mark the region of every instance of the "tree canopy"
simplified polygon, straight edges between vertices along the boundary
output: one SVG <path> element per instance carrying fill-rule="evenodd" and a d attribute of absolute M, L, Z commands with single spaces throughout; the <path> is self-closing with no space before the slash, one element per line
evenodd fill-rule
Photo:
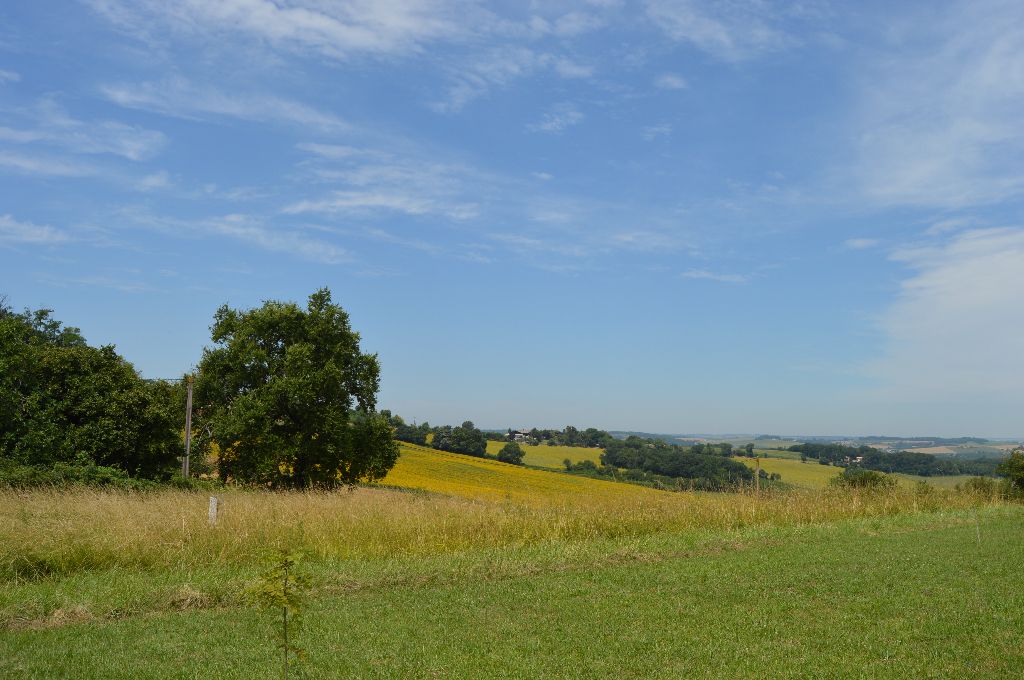
<path fill-rule="evenodd" d="M 499 461 L 516 465 L 521 465 L 524 457 L 524 452 L 517 442 L 508 442 L 498 453 L 497 458 Z"/>
<path fill-rule="evenodd" d="M 380 372 L 377 356 L 360 352 L 359 335 L 351 329 L 347 313 L 333 301 L 327 288 L 312 293 L 304 310 L 292 302 L 269 301 L 254 310 L 236 310 L 224 305 L 215 313 L 211 336 L 215 346 L 204 351 L 196 384 L 197 421 L 208 425 L 219 450 L 218 469 L 222 478 L 279 488 L 329 487 L 383 478 L 398 458 L 398 449 L 392 438 L 393 430 L 386 418 L 374 412 Z"/>
<path fill-rule="evenodd" d="M 448 426 L 442 426 L 434 429 L 433 433 L 432 446 L 436 449 L 480 457 L 486 457 L 487 441 L 483 433 L 476 427 L 472 421 L 464 421 L 461 426 L 454 427 Z"/>
<path fill-rule="evenodd" d="M 90 347 L 77 329 L 64 326 L 52 318 L 50 310 L 15 312 L 0 303 L 0 456 L 12 464 L 47 467 L 63 463 L 111 467 L 139 477 L 166 477 L 175 468 L 181 445 L 173 405 L 173 388 L 165 383 L 146 383 L 112 346 Z"/>

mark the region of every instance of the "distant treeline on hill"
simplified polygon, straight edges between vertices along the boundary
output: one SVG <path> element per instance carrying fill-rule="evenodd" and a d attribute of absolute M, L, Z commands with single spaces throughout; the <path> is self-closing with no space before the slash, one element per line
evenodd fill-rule
<path fill-rule="evenodd" d="M 726 455 L 712 455 L 703 448 L 698 452 L 681 446 L 669 444 L 661 440 L 654 440 L 631 436 L 624 440 L 613 440 L 601 456 L 601 461 L 604 466 L 629 470 L 637 470 L 677 479 L 698 480 L 697 488 L 712 490 L 722 490 L 735 487 L 742 483 L 753 481 L 753 473 L 746 465 L 730 459 Z"/>
<path fill-rule="evenodd" d="M 582 430 L 570 425 L 561 430 L 532 428 L 528 431 L 518 431 L 519 434 L 526 434 L 529 443 L 538 445 L 543 444 L 558 446 L 570 446 L 592 448 L 604 448 L 615 439 L 611 434 L 593 427 Z M 509 429 L 505 435 L 507 439 L 512 440 L 518 432 Z"/>
<path fill-rule="evenodd" d="M 518 439 L 527 444 L 601 448 L 600 466 L 589 460 L 576 463 L 567 460 L 566 470 L 571 473 L 629 481 L 667 488 L 714 490 L 727 490 L 753 481 L 753 472 L 745 465 L 729 458 L 734 454 L 744 452 L 726 444 L 701 443 L 689 448 L 661 440 L 630 436 L 623 440 L 595 428 L 581 430 L 571 425 L 561 430 L 537 429 L 501 432 L 483 432 L 470 421 L 454 426 L 431 427 L 428 423 L 409 425 L 399 416 L 385 410 L 380 413 L 390 422 L 397 440 L 420 445 L 429 445 L 435 449 L 479 457 L 487 457 L 487 440 L 498 440 L 513 443 Z"/>
<path fill-rule="evenodd" d="M 865 469 L 922 476 L 968 475 L 993 475 L 1000 461 L 991 459 L 961 460 L 924 453 L 905 451 L 888 453 L 872 447 L 864 446 L 855 447 L 832 443 L 805 443 L 789 447 L 790 451 L 802 453 L 802 458 L 818 459 L 819 463 L 843 466 L 856 465 Z"/>

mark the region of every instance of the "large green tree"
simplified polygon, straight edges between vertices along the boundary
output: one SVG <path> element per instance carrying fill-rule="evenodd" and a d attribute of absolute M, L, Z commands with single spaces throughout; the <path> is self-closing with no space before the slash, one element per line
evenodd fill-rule
<path fill-rule="evenodd" d="M 180 453 L 179 420 L 175 418 L 174 390 L 165 383 L 146 383 L 130 364 L 117 354 L 113 346 L 90 347 L 77 329 L 63 326 L 51 317 L 49 310 L 15 312 L 0 302 L 0 457 L 15 464 L 47 467 L 59 462 L 116 467 L 134 476 L 165 477 L 176 467 L 176 458 Z"/>
<path fill-rule="evenodd" d="M 379 384 L 379 365 L 376 356 L 360 352 L 359 335 L 351 329 L 347 313 L 331 300 L 330 290 L 322 289 L 310 296 L 305 310 L 290 302 L 269 301 L 256 309 L 240 311 L 223 306 L 215 313 L 212 335 L 215 346 L 204 351 L 196 382 L 197 424 L 208 427 L 219 450 L 218 469 L 222 478 L 279 488 L 324 488 L 383 478 L 397 460 L 399 450 L 392 437 L 393 430 L 386 418 L 374 412 Z"/>

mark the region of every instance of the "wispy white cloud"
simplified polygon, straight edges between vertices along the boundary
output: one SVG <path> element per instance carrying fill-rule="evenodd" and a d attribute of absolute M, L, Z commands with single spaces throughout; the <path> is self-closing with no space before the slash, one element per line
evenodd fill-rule
<path fill-rule="evenodd" d="M 9 70 L 0 69 L 0 84 L 20 82 L 21 78 L 19 73 Z"/>
<path fill-rule="evenodd" d="M 741 0 L 734 2 L 706 3 L 693 0 L 649 0 L 646 10 L 648 18 L 671 39 L 689 44 L 720 59 L 734 61 L 751 57 L 761 53 L 786 48 L 795 42 L 780 26 L 780 20 L 788 11 L 787 7 L 755 0 Z"/>
<path fill-rule="evenodd" d="M 337 264 L 351 261 L 352 257 L 346 249 L 329 241 L 311 236 L 303 230 L 275 225 L 253 215 L 231 214 L 190 220 L 152 215 L 147 212 L 130 210 L 123 213 L 123 221 L 135 227 L 140 226 L 179 236 L 190 236 L 194 238 L 225 237 L 234 239 L 251 247 L 271 252 L 287 254 L 308 261 L 329 264 Z"/>
<path fill-rule="evenodd" d="M 25 124 L 21 128 L 0 127 L 0 140 L 17 144 L 43 144 L 82 154 L 110 154 L 136 161 L 148 159 L 155 155 L 165 146 L 167 139 L 163 133 L 115 121 L 86 121 L 74 118 L 52 99 L 46 99 L 19 114 Z"/>
<path fill-rule="evenodd" d="M 477 55 L 469 63 L 459 63 L 451 69 L 449 76 L 453 83 L 448 89 L 444 99 L 430 103 L 431 108 L 440 113 L 452 113 L 460 111 L 471 101 L 481 96 L 493 87 L 503 87 L 514 81 L 532 74 L 550 62 L 550 58 L 522 45 L 510 45 L 493 49 L 483 54 Z"/>
<path fill-rule="evenodd" d="M 868 372 L 878 380 L 887 397 L 923 401 L 970 401 L 977 398 L 1011 400 L 1018 410 L 1024 406 L 1019 377 L 1024 374 L 1024 318 L 1020 313 L 1024 290 L 1024 227 L 971 230 L 956 235 L 944 245 L 899 250 L 892 256 L 914 272 L 902 282 L 897 299 L 878 321 L 887 342 L 882 356 L 867 365 Z"/>
<path fill-rule="evenodd" d="M 228 2 L 141 0 L 88 0 L 95 10 L 125 31 L 145 40 L 151 39 L 154 25 L 178 35 L 203 41 L 228 38 L 243 39 L 283 49 L 315 52 L 330 58 L 342 59 L 365 54 L 383 56 L 416 53 L 432 42 L 443 39 L 452 40 L 471 32 L 470 27 L 486 22 L 490 14 L 467 3 L 431 0 L 324 2 L 316 0 L 296 0 L 286 3 L 263 0 L 232 0 Z"/>
<path fill-rule="evenodd" d="M 879 240 L 868 238 L 852 238 L 844 241 L 843 243 L 843 247 L 850 250 L 863 250 L 873 248 L 879 244 Z"/>
<path fill-rule="evenodd" d="M 888 33 L 896 36 L 880 58 L 865 70 L 861 103 L 856 123 L 860 132 L 857 175 L 864 194 L 878 204 L 935 207 L 963 207 L 995 202 L 1024 194 L 1024 126 L 1024 14 L 1017 3 L 994 0 L 975 0 L 942 6 L 944 11 L 935 19 L 936 6 L 921 9 L 929 15 L 926 21 L 916 16 L 903 23 L 887 24 Z"/>
<path fill-rule="evenodd" d="M 42 225 L 16 220 L 10 214 L 0 215 L 0 244 L 37 245 L 55 245 L 67 242 L 72 240 L 71 235 L 64 231 L 47 225 Z"/>
<path fill-rule="evenodd" d="M 655 86 L 661 89 L 670 90 L 679 90 L 686 89 L 688 85 L 687 81 L 681 76 L 671 73 L 665 73 L 656 77 L 654 81 Z"/>
<path fill-rule="evenodd" d="M 146 82 L 135 84 L 113 84 L 101 86 L 101 91 L 108 99 L 126 108 L 145 110 L 179 118 L 196 119 L 212 116 L 221 116 L 252 121 L 286 123 L 336 131 L 348 130 L 350 126 L 338 117 L 294 101 L 267 94 L 247 94 L 229 93 L 217 88 L 196 85 L 181 77 L 174 77 L 158 82 Z"/>
<path fill-rule="evenodd" d="M 691 269 L 680 274 L 681 278 L 689 279 L 708 280 L 726 283 L 740 284 L 748 281 L 749 277 L 740 274 L 728 273 L 717 273 L 701 269 Z"/>
<path fill-rule="evenodd" d="M 478 216 L 479 206 L 467 197 L 468 185 L 480 186 L 480 175 L 456 164 L 441 162 L 415 154 L 402 154 L 377 149 L 307 143 L 297 147 L 312 155 L 307 167 L 319 182 L 340 186 L 325 196 L 294 201 L 282 209 L 285 214 L 319 213 L 324 214 L 345 214 L 402 213 L 410 215 L 434 215 L 456 220 L 466 220 Z"/>
<path fill-rule="evenodd" d="M 169 188 L 174 185 L 168 172 L 163 170 L 145 176 L 136 183 L 136 187 L 142 191 L 154 191 Z"/>
<path fill-rule="evenodd" d="M 96 174 L 96 170 L 91 166 L 42 155 L 29 155 L 0 151 L 0 168 L 6 168 L 23 174 L 47 176 L 68 177 L 83 177 Z"/>
<path fill-rule="evenodd" d="M 556 57 L 553 62 L 555 71 L 561 76 L 567 78 L 590 78 L 594 73 L 594 67 L 578 63 L 570 59 L 563 57 Z"/>
<path fill-rule="evenodd" d="M 669 137 L 673 131 L 673 126 L 670 124 L 664 123 L 659 125 L 647 126 L 641 130 L 641 137 L 646 141 L 653 141 L 661 137 Z"/>
<path fill-rule="evenodd" d="M 632 230 L 615 233 L 610 236 L 609 242 L 615 246 L 623 249 L 644 252 L 666 252 L 686 247 L 687 243 L 684 239 L 677 235 L 669 233 L 644 230 Z"/>
<path fill-rule="evenodd" d="M 465 219 L 476 215 L 472 205 L 452 207 L 427 198 L 408 194 L 373 191 L 335 191 L 328 198 L 298 201 L 285 207 L 282 212 L 289 214 L 316 213 L 367 213 L 380 210 L 403 213 L 411 215 L 424 215 L 434 213 L 443 213 L 457 219 Z"/>
<path fill-rule="evenodd" d="M 957 218 L 950 218 L 939 220 L 931 224 L 924 232 L 926 235 L 933 236 L 955 231 L 975 224 L 977 220 L 967 217 L 959 217 Z"/>
<path fill-rule="evenodd" d="M 551 111 L 544 114 L 539 121 L 527 125 L 527 131 L 554 134 L 562 133 L 567 129 L 582 122 L 586 116 L 572 104 L 566 103 L 557 106 Z"/>

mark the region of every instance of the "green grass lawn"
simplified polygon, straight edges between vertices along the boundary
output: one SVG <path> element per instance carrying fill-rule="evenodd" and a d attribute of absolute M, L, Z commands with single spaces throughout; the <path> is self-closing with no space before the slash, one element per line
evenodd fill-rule
<path fill-rule="evenodd" d="M 432 566 L 429 560 L 390 561 L 367 568 L 374 578 L 337 580 L 313 594 L 299 641 L 309 652 L 306 677 L 396 678 L 847 677 L 1018 677 L 1023 663 L 1024 597 L 1019 571 L 1024 561 L 1024 507 L 991 507 L 980 511 L 980 547 L 971 510 L 844 521 L 826 525 L 685 533 L 580 543 L 559 543 L 471 552 Z M 274 678 L 280 667 L 268 637 L 270 615 L 246 608 L 220 607 L 123 614 L 124 618 L 0 631 L 0 676 L 7 678 L 155 678 L 159 677 Z M 73 580 L 35 583 L 24 588 L 75 590 L 86 582 Z M 351 565 L 310 565 L 317 583 L 330 583 L 330 569 L 351 569 Z M 168 576 L 144 571 L 124 575 L 138 587 Z M 123 574 L 111 572 L 90 577 L 114 588 Z"/>

